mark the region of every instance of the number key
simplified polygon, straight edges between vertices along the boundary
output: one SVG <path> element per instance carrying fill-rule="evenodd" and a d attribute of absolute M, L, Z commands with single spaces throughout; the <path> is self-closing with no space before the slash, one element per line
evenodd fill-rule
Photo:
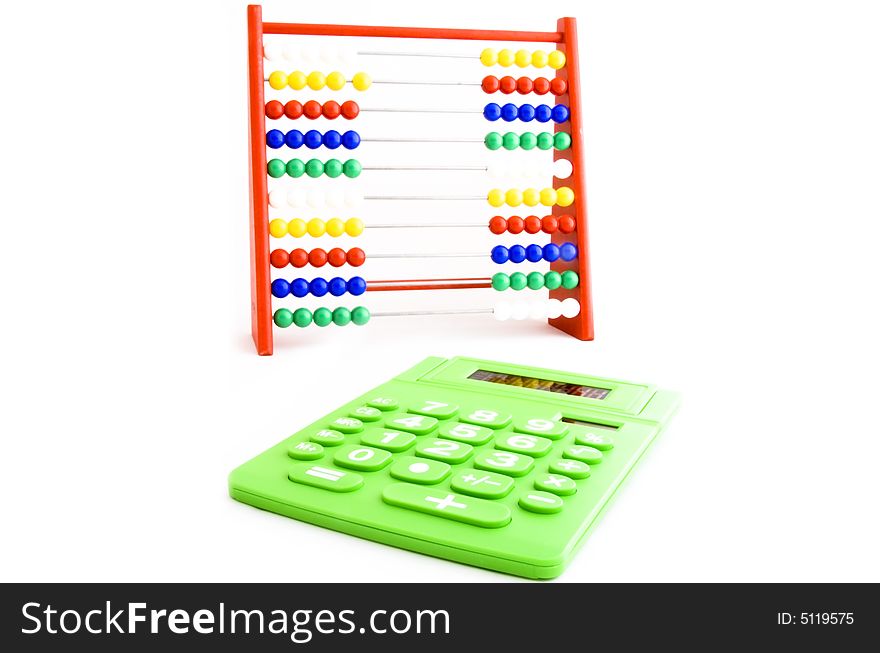
<path fill-rule="evenodd" d="M 448 439 L 462 442 L 466 442 L 473 445 L 482 445 L 489 441 L 495 432 L 491 429 L 473 424 L 455 423 L 447 423 L 440 426 L 437 434 Z"/>
<path fill-rule="evenodd" d="M 381 469 L 391 461 L 391 454 L 386 451 L 358 445 L 348 445 L 339 449 L 334 457 L 334 463 L 340 466 L 361 471 L 375 471 Z"/>
<path fill-rule="evenodd" d="M 409 432 L 415 435 L 423 435 L 428 433 L 434 429 L 438 423 L 437 418 L 420 415 L 410 415 L 406 414 L 391 418 L 385 419 L 385 426 L 392 429 Z"/>
<path fill-rule="evenodd" d="M 512 433 L 508 433 L 503 435 L 499 435 L 495 441 L 495 448 L 509 451 L 526 453 L 531 456 L 538 457 L 545 455 L 550 451 L 552 444 L 551 440 L 542 437 Z"/>
<path fill-rule="evenodd" d="M 493 429 L 500 429 L 506 427 L 510 422 L 513 417 L 509 414 L 486 409 L 478 409 L 460 417 L 460 421 L 475 424 Z"/>
<path fill-rule="evenodd" d="M 413 434 L 387 429 L 375 428 L 367 430 L 362 436 L 360 440 L 362 444 L 383 449 L 395 453 L 404 451 L 412 446 L 416 438 Z"/>
<path fill-rule="evenodd" d="M 438 439 L 429 439 L 418 443 L 415 450 L 417 456 L 443 461 L 450 464 L 457 464 L 463 462 L 470 457 L 474 448 L 467 444 L 453 441 Z"/>
<path fill-rule="evenodd" d="M 484 451 L 477 454 L 473 463 L 476 468 L 496 472 L 510 476 L 522 476 L 529 472 L 535 462 L 531 457 L 509 452 L 494 450 L 496 451 Z"/>
<path fill-rule="evenodd" d="M 441 419 L 447 419 L 452 417 L 458 413 L 458 405 L 441 402 L 426 400 L 407 409 L 409 413 L 427 415 Z"/>
<path fill-rule="evenodd" d="M 560 439 L 568 430 L 568 425 L 559 421 L 541 418 L 528 418 L 515 421 L 513 427 L 515 431 L 532 435 L 540 436 L 554 440 Z"/>

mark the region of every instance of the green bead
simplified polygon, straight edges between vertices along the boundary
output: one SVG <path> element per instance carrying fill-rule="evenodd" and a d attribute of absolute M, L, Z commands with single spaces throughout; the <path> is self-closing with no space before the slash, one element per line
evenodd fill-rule
<path fill-rule="evenodd" d="M 578 287 L 579 283 L 579 276 L 575 271 L 571 270 L 566 270 L 561 274 L 562 280 L 562 286 L 566 289 L 572 289 Z"/>
<path fill-rule="evenodd" d="M 538 290 L 544 287 L 544 276 L 541 272 L 533 271 L 528 274 L 527 279 L 527 284 L 530 289 L 534 290 Z"/>
<path fill-rule="evenodd" d="M 498 150 L 502 145 L 502 136 L 497 132 L 490 132 L 485 136 L 484 142 L 487 148 L 491 150 Z"/>
<path fill-rule="evenodd" d="M 356 178 L 361 174 L 362 170 L 362 166 L 359 161 L 353 159 L 349 159 L 344 163 L 343 167 L 343 171 L 346 177 L 352 178 Z"/>
<path fill-rule="evenodd" d="M 324 172 L 328 177 L 335 178 L 339 177 L 343 172 L 343 164 L 337 159 L 330 159 L 324 163 Z"/>
<path fill-rule="evenodd" d="M 275 178 L 280 178 L 285 174 L 286 168 L 285 164 L 282 160 L 278 159 L 273 159 L 267 162 L 267 172 L 270 177 Z"/>
<path fill-rule="evenodd" d="M 511 132 L 506 132 L 503 137 L 503 147 L 508 150 L 514 150 L 518 148 L 520 143 L 520 138 L 518 134 Z"/>
<path fill-rule="evenodd" d="M 276 310 L 273 316 L 273 320 L 276 326 L 283 328 L 289 327 L 293 322 L 293 313 L 288 309 L 283 308 Z"/>
<path fill-rule="evenodd" d="M 517 291 L 522 290 L 527 287 L 527 277 L 525 273 L 519 272 L 515 272 L 510 275 L 510 288 Z"/>
<path fill-rule="evenodd" d="M 370 313 L 368 309 L 362 306 L 359 306 L 351 310 L 351 318 L 353 323 L 359 326 L 365 325 L 369 322 L 370 318 Z"/>
<path fill-rule="evenodd" d="M 305 171 L 308 176 L 314 178 L 320 177 L 324 171 L 324 165 L 320 160 L 316 159 L 310 159 L 305 165 Z"/>
<path fill-rule="evenodd" d="M 571 145 L 571 137 L 568 133 L 564 132 L 557 132 L 554 136 L 554 145 L 555 149 L 559 150 L 563 150 L 568 149 Z"/>
<path fill-rule="evenodd" d="M 313 314 L 313 319 L 315 326 L 324 327 L 332 323 L 333 319 L 333 312 L 329 309 L 325 307 L 316 308 Z"/>
<path fill-rule="evenodd" d="M 559 272 L 553 271 L 548 271 L 544 276 L 544 286 L 550 290 L 554 290 L 558 288 L 562 285 L 562 276 Z"/>
<path fill-rule="evenodd" d="M 332 311 L 332 322 L 338 326 L 344 326 L 350 323 L 352 319 L 351 312 L 349 309 L 342 307 L 338 307 Z"/>
<path fill-rule="evenodd" d="M 554 143 L 554 137 L 552 133 L 548 132 L 542 132 L 537 135 L 537 147 L 542 150 L 548 150 L 552 148 Z"/>
<path fill-rule="evenodd" d="M 535 148 L 537 144 L 537 135 L 531 132 L 527 132 L 520 135 L 520 147 L 525 150 L 530 150 Z"/>
<path fill-rule="evenodd" d="M 492 276 L 491 283 L 493 289 L 497 291 L 502 291 L 507 290 L 510 286 L 510 279 L 507 274 L 502 272 L 498 272 Z"/>
<path fill-rule="evenodd" d="M 293 313 L 293 323 L 297 326 L 303 328 L 309 326 L 312 322 L 312 313 L 309 309 L 303 308 L 298 308 Z"/>
<path fill-rule="evenodd" d="M 286 171 L 289 176 L 296 178 L 300 177 L 304 174 L 305 170 L 305 165 L 303 161 L 297 158 L 295 158 L 288 161 L 286 167 Z"/>

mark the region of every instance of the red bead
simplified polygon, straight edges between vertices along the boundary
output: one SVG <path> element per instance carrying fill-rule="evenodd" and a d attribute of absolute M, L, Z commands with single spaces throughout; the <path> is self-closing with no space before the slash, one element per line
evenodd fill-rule
<path fill-rule="evenodd" d="M 547 215 L 542 218 L 541 223 L 541 227 L 544 232 L 550 234 L 554 233 L 558 230 L 559 226 L 559 221 L 555 216 L 551 215 Z"/>
<path fill-rule="evenodd" d="M 517 92 L 524 95 L 532 92 L 533 88 L 533 81 L 527 77 L 520 77 L 517 81 Z"/>
<path fill-rule="evenodd" d="M 341 106 L 341 110 L 342 116 L 346 119 L 350 120 L 356 118 L 359 114 L 359 108 L 358 104 L 354 101 L 349 100 L 344 102 Z"/>
<path fill-rule="evenodd" d="M 283 268 L 288 265 L 290 259 L 288 252 L 282 249 L 275 249 L 270 254 L 270 262 L 273 267 L 278 268 Z"/>
<path fill-rule="evenodd" d="M 327 255 L 326 251 L 320 248 L 315 248 L 309 252 L 308 257 L 308 261 L 312 266 L 317 267 L 321 267 L 327 263 Z"/>
<path fill-rule="evenodd" d="M 482 81 L 481 85 L 482 89 L 485 93 L 496 93 L 499 89 L 499 81 L 497 77 L 489 75 L 485 77 Z"/>
<path fill-rule="evenodd" d="M 550 91 L 550 81 L 543 77 L 537 77 L 533 82 L 533 90 L 536 94 L 543 95 Z"/>
<path fill-rule="evenodd" d="M 574 232 L 576 228 L 576 222 L 573 216 L 569 215 L 562 215 L 558 217 L 558 224 L 559 230 L 563 233 L 568 234 Z"/>
<path fill-rule="evenodd" d="M 541 220 L 536 216 L 532 215 L 525 218 L 524 223 L 524 227 L 526 232 L 530 234 L 534 234 L 538 233 L 541 229 Z"/>
<path fill-rule="evenodd" d="M 511 216 L 507 221 L 508 232 L 514 234 L 518 234 L 522 232 L 524 228 L 524 222 L 522 218 L 518 216 Z"/>
<path fill-rule="evenodd" d="M 284 106 L 284 113 L 288 118 L 293 119 L 297 119 L 301 117 L 303 112 L 303 107 L 301 103 L 295 100 L 292 100 L 287 102 Z"/>
<path fill-rule="evenodd" d="M 510 76 L 504 76 L 499 81 L 499 87 L 501 92 L 505 94 L 511 94 L 516 90 L 517 84 L 516 80 Z"/>
<path fill-rule="evenodd" d="M 331 266 L 335 267 L 339 267 L 343 266 L 346 262 L 346 254 L 345 250 L 337 247 L 332 249 L 328 252 L 328 261 Z"/>
<path fill-rule="evenodd" d="M 558 96 L 562 95 L 566 92 L 567 88 L 567 82 L 563 79 L 558 77 L 553 79 L 550 83 L 550 92 L 554 95 Z"/>
<path fill-rule="evenodd" d="M 290 251 L 290 262 L 292 266 L 296 268 L 300 268 L 305 267 L 308 263 L 309 258 L 306 250 L 299 248 Z"/>
<path fill-rule="evenodd" d="M 322 115 L 322 108 L 321 103 L 314 100 L 308 100 L 303 106 L 303 113 L 307 119 L 316 119 Z"/>
<path fill-rule="evenodd" d="M 267 118 L 275 120 L 280 118 L 284 113 L 284 108 L 281 102 L 276 100 L 272 100 L 266 104 L 265 109 L 265 113 Z"/>
<path fill-rule="evenodd" d="M 363 264 L 365 260 L 365 254 L 362 249 L 355 247 L 350 250 L 347 254 L 347 261 L 351 266 L 357 267 Z"/>
<path fill-rule="evenodd" d="M 502 234 L 507 230 L 507 222 L 504 217 L 500 216 L 494 216 L 489 222 L 489 228 L 492 233 L 497 235 Z"/>
<path fill-rule="evenodd" d="M 336 102 L 331 100 L 324 103 L 322 107 L 322 115 L 326 118 L 330 119 L 334 119 L 338 117 L 341 113 L 341 109 L 340 105 Z"/>

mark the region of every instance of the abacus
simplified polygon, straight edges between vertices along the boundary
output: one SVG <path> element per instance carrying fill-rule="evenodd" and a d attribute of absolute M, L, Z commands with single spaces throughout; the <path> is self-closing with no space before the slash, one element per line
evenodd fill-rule
<path fill-rule="evenodd" d="M 534 32 L 276 23 L 263 23 L 260 5 L 248 6 L 249 130 L 250 162 L 252 334 L 259 355 L 273 353 L 273 328 L 363 325 L 378 317 L 489 313 L 497 320 L 547 319 L 549 324 L 581 340 L 593 339 L 576 25 L 575 18 L 559 18 L 556 32 Z M 291 239 L 351 239 L 373 234 L 460 229 L 462 242 L 477 241 L 475 227 L 497 242 L 481 250 L 426 252 L 366 250 L 359 247 L 290 246 Z M 385 291 L 469 290 L 512 291 L 516 296 L 473 306 L 438 307 L 434 304 L 376 311 L 362 305 L 308 308 L 296 303 L 308 298 L 344 298 Z M 482 276 L 430 276 L 372 280 L 358 275 L 291 277 L 288 268 L 360 268 L 368 260 L 427 261 L 431 259 L 482 259 L 490 269 Z M 468 44 L 474 41 L 534 43 L 536 50 L 472 46 L 459 52 L 370 48 L 374 39 L 435 39 Z M 424 119 L 423 134 L 379 133 L 356 128 L 367 116 L 404 114 Z M 550 69 L 520 76 L 488 74 L 481 77 L 445 78 L 435 62 L 472 60 L 491 74 L 495 68 Z M 367 62 L 408 60 L 424 61 L 434 79 L 371 76 Z M 381 179 L 413 186 L 412 174 L 426 175 L 429 192 L 362 190 L 351 185 Z M 347 46 L 315 55 L 300 40 L 315 37 L 342 37 Z M 409 93 L 406 104 L 372 104 L 377 89 L 403 89 Z M 442 120 L 464 119 L 467 132 L 451 138 L 437 134 Z M 432 147 L 451 142 L 465 162 L 446 165 Z M 406 219 L 390 222 L 375 215 L 389 204 L 409 206 Z M 454 175 L 471 175 L 480 192 L 456 192 Z M 373 160 L 371 147 L 392 147 L 401 160 Z M 457 101 L 457 92 L 480 93 L 480 104 Z M 549 270 L 511 270 L 506 266 L 549 264 Z M 477 213 L 473 219 L 459 219 L 459 205 Z M 518 122 L 524 130 L 506 131 L 497 125 Z M 444 94 L 425 104 L 426 90 L 433 89 Z M 497 101 L 495 94 L 520 96 L 516 102 Z M 523 166 L 511 165 L 514 157 L 530 157 Z M 430 211 L 443 211 L 443 219 L 430 219 Z M 546 288 L 550 298 L 533 299 Z M 536 158 L 552 151 L 545 164 Z"/>

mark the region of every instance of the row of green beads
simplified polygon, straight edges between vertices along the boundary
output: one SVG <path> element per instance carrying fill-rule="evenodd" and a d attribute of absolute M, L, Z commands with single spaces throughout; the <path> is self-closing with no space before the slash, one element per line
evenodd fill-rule
<path fill-rule="evenodd" d="M 348 178 L 356 178 L 362 173 L 362 166 L 357 160 L 351 159 L 342 162 L 336 159 L 331 159 L 325 162 L 315 159 L 311 159 L 305 162 L 297 158 L 289 160 L 286 164 L 282 159 L 273 159 L 267 162 L 267 174 L 273 178 L 279 178 L 287 174 L 292 177 L 297 178 L 305 174 L 314 179 L 325 174 L 329 177 L 336 178 L 344 174 Z"/>
<path fill-rule="evenodd" d="M 517 134 L 513 132 L 508 132 L 503 135 L 497 132 L 490 132 L 484 139 L 486 147 L 491 150 L 497 150 L 502 147 L 508 150 L 514 150 L 518 148 L 529 150 L 536 148 L 543 150 L 555 149 L 562 150 L 568 149 L 571 145 L 571 136 L 565 132 L 558 132 L 554 134 L 549 132 L 534 133 L 528 132 L 521 134 Z"/>
<path fill-rule="evenodd" d="M 527 288 L 534 290 L 545 288 L 552 290 L 562 287 L 566 289 L 576 288 L 579 284 L 578 274 L 572 270 L 566 270 L 561 273 L 554 271 L 543 273 L 536 271 L 526 274 L 522 272 L 516 272 L 508 274 L 501 272 L 494 274 L 491 281 L 492 288 L 498 291 L 512 289 L 518 291 Z"/>
<path fill-rule="evenodd" d="M 313 312 L 305 308 L 299 308 L 294 311 L 284 308 L 277 309 L 272 317 L 276 327 L 287 328 L 293 324 L 299 327 L 307 327 L 313 323 L 317 326 L 324 327 L 332 323 L 338 326 L 344 326 L 351 323 L 361 326 L 368 323 L 370 319 L 370 311 L 361 305 L 350 310 L 343 307 L 339 307 L 332 310 L 324 307 L 318 308 Z"/>

